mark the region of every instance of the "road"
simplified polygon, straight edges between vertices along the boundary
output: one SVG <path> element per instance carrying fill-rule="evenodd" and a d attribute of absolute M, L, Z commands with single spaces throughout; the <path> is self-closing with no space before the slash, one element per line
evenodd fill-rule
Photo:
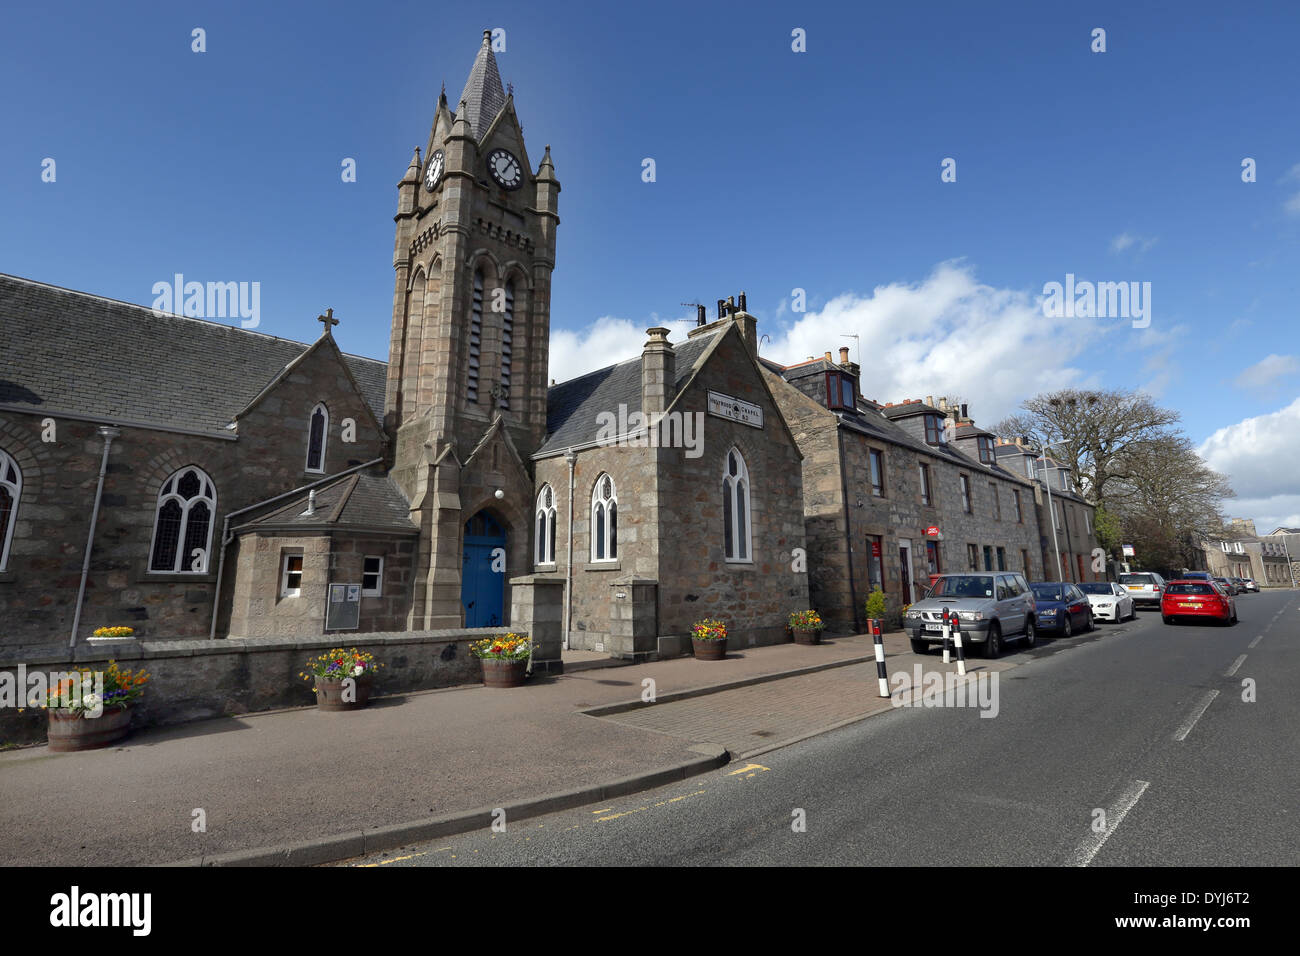
<path fill-rule="evenodd" d="M 1300 862 L 1300 692 L 1300 594 L 1279 591 L 1238 597 L 1238 626 L 1163 625 L 1156 611 L 1141 611 L 1135 623 L 1099 625 L 1096 633 L 1008 654 L 1022 665 L 998 675 L 996 717 L 984 717 L 973 707 L 904 707 L 678 784 L 603 804 L 505 824 L 504 832 L 480 831 L 339 864 L 377 866 L 548 865 L 1022 865 L 1080 866 L 1295 865 Z"/>

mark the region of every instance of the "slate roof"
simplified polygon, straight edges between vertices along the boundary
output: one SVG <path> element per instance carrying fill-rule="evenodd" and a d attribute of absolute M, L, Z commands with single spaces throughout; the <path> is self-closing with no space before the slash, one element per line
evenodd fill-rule
<path fill-rule="evenodd" d="M 465 116 L 476 139 L 481 138 L 506 103 L 506 96 L 503 88 L 494 54 L 491 48 L 490 31 L 485 31 L 482 43 L 456 106 L 459 111 L 461 101 L 466 101 Z"/>
<path fill-rule="evenodd" d="M 310 494 L 305 492 L 291 501 L 245 523 L 234 529 L 239 533 L 271 526 L 277 527 L 328 528 L 332 530 L 363 529 L 417 533 L 419 528 L 409 519 L 409 503 L 396 484 L 385 475 L 358 472 L 340 477 L 337 481 L 316 488 L 314 515 L 304 515 Z"/>
<path fill-rule="evenodd" d="M 595 371 L 552 387 L 548 391 L 547 439 L 533 457 L 540 458 L 562 452 L 571 446 L 579 446 L 595 441 L 599 426 L 596 418 L 602 411 L 618 415 L 620 405 L 626 405 L 628 412 L 642 411 L 642 382 L 641 355 L 624 362 Z M 723 330 L 711 334 L 696 336 L 674 346 L 675 354 L 676 387 L 680 390 L 709 346 Z"/>
<path fill-rule="evenodd" d="M 24 407 L 38 414 L 46 411 L 229 435 L 226 425 L 288 365 L 311 346 L 216 321 L 168 315 L 156 316 L 152 309 L 0 273 L 0 404 Z M 387 363 L 359 356 L 343 356 L 378 421 L 383 419 Z"/>

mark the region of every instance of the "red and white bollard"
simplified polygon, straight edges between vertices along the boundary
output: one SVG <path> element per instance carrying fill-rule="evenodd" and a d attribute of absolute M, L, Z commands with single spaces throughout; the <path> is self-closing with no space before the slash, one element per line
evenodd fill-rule
<path fill-rule="evenodd" d="M 869 621 L 873 639 L 879 688 L 879 696 L 888 699 L 891 695 L 889 689 L 880 621 L 876 618 Z"/>
<path fill-rule="evenodd" d="M 966 673 L 964 654 L 961 635 L 960 620 L 957 615 L 953 615 L 952 620 L 952 635 L 956 651 L 958 675 L 965 675 Z"/>
<path fill-rule="evenodd" d="M 952 622 L 956 615 L 950 616 L 950 609 L 945 606 L 942 612 L 942 634 L 943 638 L 942 653 L 942 658 L 945 665 L 950 663 L 951 632 Z"/>

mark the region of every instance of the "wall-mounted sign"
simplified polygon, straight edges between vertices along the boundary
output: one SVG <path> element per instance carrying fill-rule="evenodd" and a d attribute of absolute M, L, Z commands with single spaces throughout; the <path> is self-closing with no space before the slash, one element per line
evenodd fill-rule
<path fill-rule="evenodd" d="M 1127 557 L 1131 557 L 1135 556 L 1135 549 L 1133 545 L 1125 544 L 1122 547 L 1123 556 Z"/>
<path fill-rule="evenodd" d="M 927 537 L 931 537 L 936 538 L 940 536 L 940 530 L 938 526 L 930 526 L 925 529 L 924 535 Z"/>
<path fill-rule="evenodd" d="M 763 428 L 763 411 L 761 407 L 721 393 L 708 391 L 708 410 L 709 414 L 741 423 L 759 429 Z"/>

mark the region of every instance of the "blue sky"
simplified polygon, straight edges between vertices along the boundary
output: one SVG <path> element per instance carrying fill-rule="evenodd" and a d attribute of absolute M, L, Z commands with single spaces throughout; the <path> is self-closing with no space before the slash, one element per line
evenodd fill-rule
<path fill-rule="evenodd" d="M 485 27 L 507 31 L 498 63 L 515 96 L 534 168 L 548 142 L 563 189 L 553 298 L 553 373 L 560 378 L 639 350 L 650 324 L 682 329 L 688 303 L 746 292 L 770 356 L 792 362 L 862 338 L 865 394 L 885 401 L 947 393 L 969 403 L 976 419 L 992 423 L 1034 391 L 1071 384 L 1144 388 L 1183 413 L 1186 429 L 1243 495 L 1233 512 L 1300 524 L 1300 442 L 1280 452 L 1270 438 L 1300 425 L 1300 360 L 1294 334 L 1300 255 L 1300 137 L 1294 52 L 1300 9 L 1291 4 L 942 4 L 535 4 L 372 3 L 52 4 L 7 10 L 0 60 L 6 131 L 0 152 L 0 271 L 150 305 L 153 283 L 171 278 L 261 283 L 261 331 L 311 341 L 320 310 L 334 308 L 344 349 L 385 359 L 391 310 L 394 186 L 427 133 L 441 82 L 458 95 Z M 1044 318 L 1037 303 L 1045 283 L 1079 279 L 1151 283 L 1151 321 Z M 940 182 L 941 160 L 956 159 L 957 182 Z M 192 28 L 206 30 L 207 52 L 191 52 Z M 1257 182 L 1241 182 L 1243 158 L 1257 161 Z M 357 182 L 341 181 L 343 158 L 356 159 Z M 1106 53 L 1090 51 L 1095 27 L 1106 29 Z M 793 29 L 806 30 L 807 53 L 791 51 Z M 806 290 L 807 312 L 792 312 L 792 289 Z M 56 160 L 57 181 L 41 182 L 44 158 Z M 656 160 L 656 182 L 641 181 L 644 158 Z"/>

